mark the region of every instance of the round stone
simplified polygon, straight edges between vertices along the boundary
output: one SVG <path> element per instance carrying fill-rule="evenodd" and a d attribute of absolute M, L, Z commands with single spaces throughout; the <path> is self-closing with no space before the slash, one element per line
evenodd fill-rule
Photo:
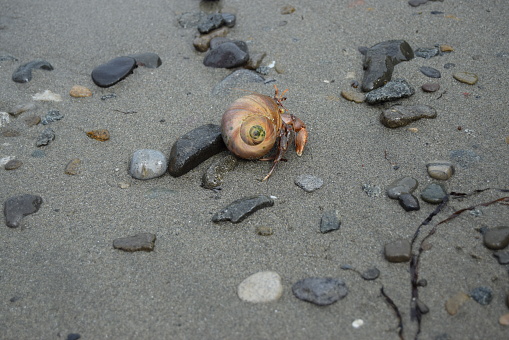
<path fill-rule="evenodd" d="M 22 161 L 15 159 L 13 159 L 9 161 L 4 165 L 5 170 L 14 170 L 18 168 L 23 164 Z"/>
<path fill-rule="evenodd" d="M 430 177 L 440 180 L 446 180 L 450 178 L 454 173 L 454 167 L 450 162 L 444 161 L 434 161 L 427 164 L 427 171 Z"/>
<path fill-rule="evenodd" d="M 468 85 L 473 85 L 478 81 L 478 77 L 476 74 L 468 72 L 457 72 L 453 74 L 454 79 L 455 79 L 463 83 L 470 84 Z"/>
<path fill-rule="evenodd" d="M 420 69 L 421 73 L 422 73 L 428 77 L 433 78 L 440 78 L 441 76 L 441 72 L 438 70 L 434 68 L 426 66 L 421 66 Z"/>
<path fill-rule="evenodd" d="M 264 271 L 253 274 L 240 283 L 237 290 L 238 295 L 241 300 L 253 303 L 261 303 L 275 301 L 279 299 L 282 295 L 283 291 L 282 279 L 278 273 L 271 271 Z"/>
<path fill-rule="evenodd" d="M 76 98 L 87 97 L 92 96 L 92 94 L 91 90 L 83 86 L 78 85 L 74 85 L 71 89 L 69 95 Z"/>
<path fill-rule="evenodd" d="M 421 198 L 426 202 L 432 204 L 438 204 L 442 202 L 444 197 L 448 194 L 447 193 L 444 187 L 440 184 L 434 183 L 430 183 L 429 185 L 425 187 L 423 191 L 421 193 Z"/>
<path fill-rule="evenodd" d="M 424 92 L 435 92 L 440 89 L 440 84 L 436 83 L 426 83 L 421 86 L 421 87 Z"/>
<path fill-rule="evenodd" d="M 483 238 L 484 245 L 488 248 L 494 250 L 498 250 L 503 249 L 509 245 L 509 226 L 498 226 L 490 229 L 484 233 Z"/>
<path fill-rule="evenodd" d="M 396 180 L 389 185 L 386 190 L 387 196 L 393 199 L 398 199 L 399 196 L 404 193 L 412 193 L 416 189 L 418 185 L 418 181 L 416 179 L 407 176 Z"/>
<path fill-rule="evenodd" d="M 136 151 L 135 151 L 132 157 L 130 165 L 130 173 L 133 178 L 145 180 L 155 178 L 160 176 L 164 174 L 167 169 L 167 160 L 163 153 L 157 150 L 145 149 L 141 149 Z"/>
<path fill-rule="evenodd" d="M 350 101 L 352 101 L 356 103 L 360 103 L 364 102 L 365 98 L 365 96 L 363 93 L 345 90 L 342 90 L 341 92 L 341 96 L 346 99 Z"/>

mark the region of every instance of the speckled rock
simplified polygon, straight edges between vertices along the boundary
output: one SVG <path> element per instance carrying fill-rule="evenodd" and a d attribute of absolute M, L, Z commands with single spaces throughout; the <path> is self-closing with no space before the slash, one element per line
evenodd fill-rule
<path fill-rule="evenodd" d="M 113 248 L 129 252 L 142 251 L 152 251 L 155 246 L 156 235 L 151 233 L 141 233 L 136 235 L 122 238 L 115 239 L 113 242 Z"/>
<path fill-rule="evenodd" d="M 443 200 L 444 198 L 447 194 L 447 192 L 443 186 L 443 185 L 436 183 L 430 183 L 425 187 L 421 193 L 421 199 L 428 203 L 433 204 L 440 204 Z"/>
<path fill-rule="evenodd" d="M 323 233 L 327 233 L 339 229 L 341 224 L 340 217 L 338 211 L 327 211 L 322 214 L 322 216 L 320 224 L 320 232 Z"/>
<path fill-rule="evenodd" d="M 455 79 L 463 83 L 470 84 L 468 85 L 473 85 L 478 82 L 478 77 L 476 74 L 468 72 L 457 72 L 453 74 L 454 79 Z"/>
<path fill-rule="evenodd" d="M 208 189 L 212 189 L 220 186 L 223 182 L 224 175 L 229 172 L 233 170 L 238 164 L 238 160 L 235 156 L 230 153 L 227 153 L 211 164 L 202 177 L 202 187 Z"/>
<path fill-rule="evenodd" d="M 386 259 L 390 262 L 398 263 L 403 262 L 408 262 L 411 257 L 411 245 L 409 241 L 405 239 L 401 239 L 386 244 L 384 250 L 384 254 Z"/>
<path fill-rule="evenodd" d="M 198 24 L 197 28 L 200 33 L 205 34 L 224 25 L 224 20 L 222 14 L 218 13 L 213 13 L 201 18 L 200 22 Z"/>
<path fill-rule="evenodd" d="M 150 179 L 158 177 L 162 175 L 166 172 L 167 168 L 167 162 L 166 158 L 163 153 L 157 150 L 145 149 L 141 149 L 134 152 L 130 164 L 130 175 L 134 178 L 144 180 Z"/>
<path fill-rule="evenodd" d="M 93 81 L 97 86 L 104 87 L 109 87 L 117 83 L 122 80 L 129 75 L 133 73 L 133 70 L 137 67 L 135 58 L 129 57 L 124 56 L 122 57 L 118 57 L 111 60 L 104 64 L 98 66 L 92 71 L 91 76 Z"/>
<path fill-rule="evenodd" d="M 414 50 L 414 53 L 416 57 L 424 58 L 425 59 L 429 59 L 440 54 L 440 51 L 438 47 L 434 47 L 432 48 L 418 48 Z"/>
<path fill-rule="evenodd" d="M 183 175 L 191 170 L 207 159 L 220 152 L 226 150 L 221 133 L 221 129 L 220 125 L 208 124 L 199 127 L 178 138 L 173 145 L 171 149 L 169 158 L 168 171 L 171 176 L 176 177 Z"/>
<path fill-rule="evenodd" d="M 396 79 L 389 82 L 382 87 L 376 89 L 370 92 L 366 96 L 366 102 L 369 104 L 375 104 L 383 102 L 395 100 L 412 96 L 415 92 L 415 90 L 406 80 L 402 79 Z"/>
<path fill-rule="evenodd" d="M 295 184 L 307 192 L 312 192 L 320 188 L 323 184 L 323 180 L 320 178 L 312 175 L 304 174 L 303 175 L 299 175 L 295 180 Z"/>
<path fill-rule="evenodd" d="M 374 280 L 378 278 L 380 274 L 380 271 L 375 267 L 371 268 L 370 268 L 360 274 L 364 280 Z"/>
<path fill-rule="evenodd" d="M 46 128 L 41 134 L 38 138 L 36 142 L 36 146 L 39 146 L 37 147 L 48 145 L 49 143 L 55 139 L 55 135 L 54 131 L 50 128 Z"/>
<path fill-rule="evenodd" d="M 451 162 L 443 161 L 432 161 L 426 165 L 429 176 L 435 179 L 442 180 L 446 180 L 450 178 L 454 173 L 455 171 L 454 167 Z"/>
<path fill-rule="evenodd" d="M 283 288 L 282 279 L 278 273 L 271 271 L 262 271 L 254 274 L 248 277 L 240 283 L 237 289 L 237 294 L 241 300 L 253 303 L 264 303 L 278 300 L 282 296 Z"/>
<path fill-rule="evenodd" d="M 270 197 L 263 195 L 257 196 L 252 196 L 240 199 L 233 202 L 218 212 L 212 217 L 212 221 L 214 222 L 231 221 L 232 223 L 236 223 L 240 222 L 253 213 L 258 210 L 267 207 L 274 206 L 274 200 Z"/>
<path fill-rule="evenodd" d="M 400 204 L 404 209 L 406 211 L 415 211 L 420 210 L 420 205 L 418 199 L 413 195 L 409 193 L 402 193 L 398 198 Z"/>
<path fill-rule="evenodd" d="M 49 110 L 46 115 L 42 118 L 41 123 L 44 125 L 46 125 L 56 121 L 60 120 L 64 118 L 64 115 L 62 114 L 57 110 Z"/>
<path fill-rule="evenodd" d="M 487 305 L 492 302 L 493 296 L 493 291 L 490 287 L 486 286 L 481 286 L 475 288 L 471 290 L 469 294 L 471 298 L 477 302 L 482 305 Z"/>
<path fill-rule="evenodd" d="M 416 189 L 418 185 L 418 181 L 416 179 L 407 176 L 407 177 L 400 178 L 391 183 L 386 189 L 386 193 L 388 197 L 394 199 L 398 199 L 399 196 L 404 193 L 412 193 Z"/>
<path fill-rule="evenodd" d="M 102 142 L 106 141 L 110 139 L 110 134 L 108 130 L 106 129 L 96 129 L 98 130 L 93 130 L 86 132 L 86 134 L 89 138 L 97 140 Z"/>
<path fill-rule="evenodd" d="M 484 244 L 487 248 L 495 250 L 499 250 L 505 248 L 509 243 L 509 226 L 496 226 L 498 227 L 491 228 L 486 231 L 483 236 L 483 240 Z"/>
<path fill-rule="evenodd" d="M 37 195 L 25 194 L 24 195 L 14 196 L 7 199 L 4 203 L 4 213 L 6 225 L 11 228 L 15 228 L 19 227 L 23 217 L 37 212 L 42 204 L 43 202 L 42 198 Z"/>
<path fill-rule="evenodd" d="M 312 303 L 317 305 L 324 306 L 332 304 L 343 298 L 348 294 L 348 290 L 343 280 L 332 278 L 310 277 L 296 282 L 292 287 L 292 292 L 298 299 Z"/>
<path fill-rule="evenodd" d="M 50 71 L 54 69 L 50 63 L 45 60 L 34 60 L 19 66 L 17 70 L 13 73 L 12 78 L 13 82 L 24 83 L 29 82 L 32 78 L 32 69 L 41 69 L 45 70 Z"/>
<path fill-rule="evenodd" d="M 387 109 L 383 110 L 380 115 L 380 122 L 385 126 L 391 128 L 396 128 L 408 125 L 409 124 L 422 118 L 432 119 L 437 116 L 436 110 L 432 107 L 427 105 L 414 105 L 410 106 L 400 105 L 395 105 Z"/>

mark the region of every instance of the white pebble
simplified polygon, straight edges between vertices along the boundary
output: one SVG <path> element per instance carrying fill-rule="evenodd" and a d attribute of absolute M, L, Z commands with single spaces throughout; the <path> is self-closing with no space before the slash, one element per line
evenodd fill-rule
<path fill-rule="evenodd" d="M 264 271 L 253 274 L 239 284 L 237 292 L 240 299 L 248 302 L 257 303 L 269 302 L 278 300 L 281 296 L 283 292 L 283 287 L 281 278 L 278 273 L 271 271 Z"/>
<path fill-rule="evenodd" d="M 360 328 L 362 325 L 363 327 L 364 321 L 361 319 L 357 319 L 352 322 L 352 327 L 356 328 Z"/>
<path fill-rule="evenodd" d="M 33 100 L 40 101 L 53 101 L 58 102 L 62 101 L 62 99 L 60 95 L 52 92 L 50 90 L 46 90 L 42 93 L 37 93 L 33 96 L 32 97 Z"/>
<path fill-rule="evenodd" d="M 137 179 L 150 179 L 158 177 L 164 174 L 167 169 L 167 162 L 166 158 L 163 153 L 157 150 L 146 149 L 136 150 L 133 155 L 131 160 L 130 171 L 131 176 Z"/>
<path fill-rule="evenodd" d="M 3 127 L 9 124 L 10 120 L 9 115 L 7 112 L 0 112 L 0 127 Z"/>

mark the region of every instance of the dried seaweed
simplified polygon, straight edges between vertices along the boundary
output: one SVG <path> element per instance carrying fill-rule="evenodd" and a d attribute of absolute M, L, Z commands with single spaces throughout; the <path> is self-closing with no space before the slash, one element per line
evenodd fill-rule
<path fill-rule="evenodd" d="M 398 333 L 400 340 L 404 340 L 403 333 L 403 326 L 402 317 L 400 312 L 398 308 L 394 302 L 384 291 L 383 285 L 380 290 L 386 301 L 391 307 L 394 311 L 398 319 L 398 326 L 399 330 Z"/>

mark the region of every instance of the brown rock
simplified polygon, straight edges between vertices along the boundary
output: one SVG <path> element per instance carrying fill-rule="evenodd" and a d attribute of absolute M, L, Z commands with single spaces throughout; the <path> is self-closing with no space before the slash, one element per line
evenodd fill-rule
<path fill-rule="evenodd" d="M 266 55 L 266 53 L 265 52 L 262 52 L 258 53 L 250 53 L 249 55 L 249 59 L 245 66 L 244 67 L 248 69 L 255 70 L 259 67 L 260 67 L 261 64 Z"/>
<path fill-rule="evenodd" d="M 78 85 L 74 85 L 71 89 L 70 91 L 70 95 L 73 97 L 77 98 L 93 96 L 91 90 L 83 86 Z"/>
<path fill-rule="evenodd" d="M 14 170 L 18 168 L 23 164 L 20 160 L 14 159 L 13 159 L 9 161 L 4 165 L 5 170 Z"/>
<path fill-rule="evenodd" d="M 355 103 L 360 103 L 364 102 L 365 98 L 365 95 L 362 93 L 351 91 L 346 90 L 342 90 L 341 93 L 342 97 L 350 101 L 357 102 Z"/>
<path fill-rule="evenodd" d="M 296 8 L 290 5 L 286 5 L 282 7 L 280 13 L 283 15 L 291 14 L 295 12 Z"/>
<path fill-rule="evenodd" d="M 424 92 L 435 92 L 440 89 L 440 84 L 436 83 L 426 83 L 421 86 L 421 87 Z"/>
<path fill-rule="evenodd" d="M 404 262 L 408 262 L 411 257 L 411 245 L 409 241 L 405 239 L 400 239 L 386 244 L 384 249 L 385 257 L 389 262 L 397 263 Z"/>
<path fill-rule="evenodd" d="M 440 45 L 440 51 L 443 52 L 450 52 L 454 51 L 453 47 L 449 45 L 443 44 L 444 45 Z"/>
<path fill-rule="evenodd" d="M 209 33 L 204 35 L 202 35 L 194 39 L 193 44 L 196 50 L 200 52 L 204 52 L 208 50 L 210 45 L 210 42 L 213 38 L 218 37 L 224 37 L 228 34 L 229 30 L 228 28 L 224 26 Z"/>
<path fill-rule="evenodd" d="M 473 85 L 478 82 L 478 77 L 476 74 L 468 72 L 457 72 L 453 74 L 454 79 L 455 79 L 463 83 L 470 84 L 468 85 Z"/>
<path fill-rule="evenodd" d="M 450 315 L 455 315 L 459 311 L 459 307 L 466 301 L 470 298 L 466 293 L 460 292 L 455 295 L 446 301 L 445 306 L 445 307 L 447 311 Z"/>
<path fill-rule="evenodd" d="M 401 105 L 395 105 L 387 109 L 383 110 L 380 116 L 380 122 L 385 126 L 391 128 L 395 128 L 405 126 L 414 121 L 424 118 L 429 118 L 427 119 L 435 118 L 437 115 L 436 111 L 433 107 L 426 105 L 413 105 L 409 106 Z"/>
<path fill-rule="evenodd" d="M 113 242 L 113 248 L 130 252 L 139 251 L 152 251 L 155 245 L 156 235 L 149 233 L 141 233 L 133 236 L 115 239 Z"/>
<path fill-rule="evenodd" d="M 64 173 L 70 175 L 74 175 L 78 174 L 78 170 L 80 163 L 81 165 L 81 160 L 77 158 L 72 160 L 66 165 L 66 167 Z"/>
<path fill-rule="evenodd" d="M 101 129 L 97 130 L 94 130 L 86 132 L 87 136 L 93 139 L 95 139 L 99 141 L 106 141 L 110 139 L 110 135 L 108 130 L 106 129 Z"/>
<path fill-rule="evenodd" d="M 25 117 L 24 120 L 25 124 L 29 126 L 34 126 L 40 123 L 41 119 L 40 116 L 32 115 Z"/>
<path fill-rule="evenodd" d="M 500 324 L 505 326 L 509 326 L 509 313 L 507 313 L 505 314 L 501 316 L 500 315 L 499 322 Z"/>

